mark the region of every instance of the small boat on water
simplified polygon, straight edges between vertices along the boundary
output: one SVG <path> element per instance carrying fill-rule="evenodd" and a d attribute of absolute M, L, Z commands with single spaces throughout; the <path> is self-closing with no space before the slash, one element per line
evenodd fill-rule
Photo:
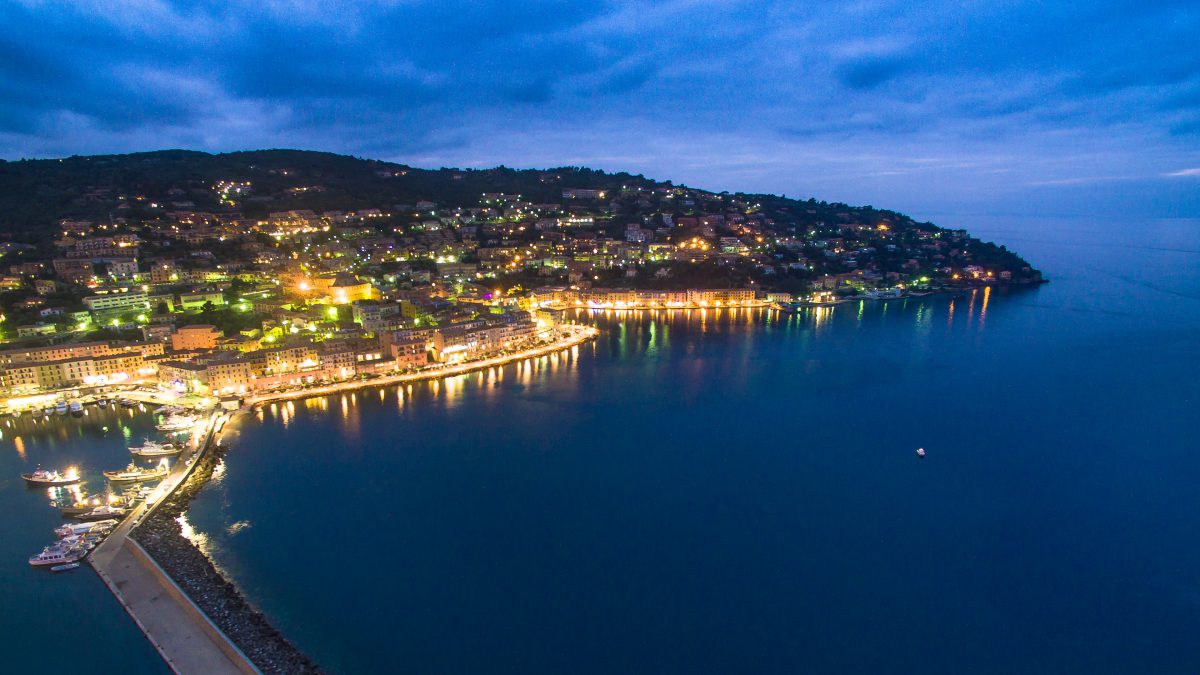
<path fill-rule="evenodd" d="M 68 408 L 70 414 L 75 417 L 81 417 L 83 414 L 83 405 L 81 401 L 77 399 L 69 401 Z"/>
<path fill-rule="evenodd" d="M 109 403 L 108 399 L 100 398 L 96 402 L 99 407 L 103 408 L 107 408 Z"/>
<path fill-rule="evenodd" d="M 54 414 L 62 415 L 67 413 L 69 409 L 68 403 L 66 401 L 60 400 L 55 405 L 53 410 Z"/>
<path fill-rule="evenodd" d="M 86 548 L 80 544 L 70 545 L 64 545 L 60 543 L 43 548 L 42 552 L 29 558 L 29 565 L 34 566 L 53 566 L 74 563 L 83 558 L 87 552 Z"/>
<path fill-rule="evenodd" d="M 20 418 L 22 414 L 22 411 L 18 410 L 12 410 L 11 414 L 13 418 Z"/>
<path fill-rule="evenodd" d="M 116 527 L 119 522 L 113 518 L 104 520 L 80 523 L 71 523 L 55 528 L 55 534 L 61 538 L 84 535 L 95 533 L 106 533 Z"/>
<path fill-rule="evenodd" d="M 77 569 L 81 566 L 79 562 L 64 563 L 66 564 L 55 565 L 50 568 L 50 571 L 57 573 Z"/>
<path fill-rule="evenodd" d="M 137 466 L 131 462 L 124 470 L 110 471 L 104 471 L 103 474 L 111 483 L 128 483 L 141 482 L 161 479 L 167 475 L 168 471 L 167 467 L 161 464 L 149 469 L 145 469 Z"/>
<path fill-rule="evenodd" d="M 140 402 L 130 399 L 126 398 L 122 398 L 117 401 L 119 405 L 124 408 L 134 408 L 138 406 Z"/>
<path fill-rule="evenodd" d="M 130 452 L 135 456 L 145 458 L 163 457 L 176 455 L 182 452 L 183 447 L 172 443 L 163 443 L 147 439 L 141 446 L 134 446 L 129 448 Z"/>
<path fill-rule="evenodd" d="M 73 517 L 80 520 L 107 520 L 123 518 L 129 509 L 115 506 L 103 505 L 94 508 L 87 512 L 76 514 Z"/>
<path fill-rule="evenodd" d="M 173 405 L 164 405 L 154 409 L 154 414 L 165 416 L 175 416 L 186 412 L 186 409 L 182 407 Z"/>
<path fill-rule="evenodd" d="M 920 458 L 924 458 L 926 455 L 924 448 L 918 448 L 916 452 L 916 455 Z"/>
<path fill-rule="evenodd" d="M 21 477 L 29 484 L 33 486 L 44 487 L 54 487 L 72 485 L 81 482 L 82 478 L 76 469 L 70 468 L 63 473 L 56 471 L 45 471 L 39 465 L 33 473 L 21 474 Z"/>
<path fill-rule="evenodd" d="M 95 495 L 85 496 L 70 504 L 58 504 L 59 511 L 65 516 L 71 516 L 88 512 L 106 503 L 107 500 Z"/>
<path fill-rule="evenodd" d="M 54 414 L 55 410 L 54 406 L 48 406 L 41 409 L 44 416 L 48 417 Z"/>
<path fill-rule="evenodd" d="M 172 415 L 156 426 L 157 430 L 165 432 L 178 432 L 189 431 L 196 424 L 197 418 L 193 416 L 176 415 Z"/>

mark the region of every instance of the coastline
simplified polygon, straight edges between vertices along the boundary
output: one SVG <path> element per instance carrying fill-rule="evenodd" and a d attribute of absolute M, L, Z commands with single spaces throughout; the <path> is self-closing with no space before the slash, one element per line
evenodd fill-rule
<path fill-rule="evenodd" d="M 184 536 L 179 518 L 186 512 L 191 501 L 208 482 L 225 449 L 214 443 L 212 448 L 199 459 L 193 473 L 130 534 L 150 559 L 170 577 L 187 597 L 261 673 L 321 673 L 319 666 L 297 648 L 256 609 L 247 601 L 239 589 L 220 572 L 209 558 Z"/>
<path fill-rule="evenodd" d="M 212 425 L 183 478 L 160 499 L 144 517 L 133 522 L 128 531 L 128 548 L 139 562 L 165 576 L 175 593 L 169 593 L 169 599 L 186 610 L 190 608 L 188 620 L 209 636 L 240 670 L 251 668 L 263 673 L 322 673 L 320 666 L 296 647 L 259 611 L 245 598 L 240 589 L 223 574 L 209 557 L 184 536 L 180 517 L 186 514 L 191 501 L 207 484 L 226 449 L 216 441 L 216 425 Z M 551 343 L 517 353 L 421 372 L 261 395 L 249 398 L 236 416 L 268 402 L 317 396 L 346 391 L 445 378 L 565 350 L 595 339 L 600 332 L 594 327 L 568 324 L 566 335 Z M 188 667 L 171 658 L 147 626 L 126 606 L 137 624 L 175 672 L 212 672 L 210 668 Z M 124 605 L 122 594 L 130 591 L 110 582 L 98 567 L 98 572 Z"/>
<path fill-rule="evenodd" d="M 461 363 L 456 365 L 403 374 L 384 376 L 367 380 L 355 380 L 308 388 L 265 393 L 245 396 L 244 409 L 272 402 L 308 398 L 369 388 L 383 387 L 452 377 L 531 358 L 536 358 L 571 348 L 595 339 L 600 333 L 595 327 L 574 324 L 563 324 L 559 329 L 567 329 L 570 334 L 552 343 L 516 353 Z"/>

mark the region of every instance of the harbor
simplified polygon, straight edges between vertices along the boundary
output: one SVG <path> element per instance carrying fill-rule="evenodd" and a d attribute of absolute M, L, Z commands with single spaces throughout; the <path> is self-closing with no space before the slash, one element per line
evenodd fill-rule
<path fill-rule="evenodd" d="M 134 507 L 116 529 L 88 558 L 91 565 L 170 667 L 177 673 L 253 673 L 260 672 L 205 615 L 129 534 L 136 528 L 185 483 L 213 449 L 215 434 L 228 418 L 226 413 L 214 413 L 192 430 L 193 440 L 189 449 L 172 467 L 155 490 L 153 497 Z"/>
<path fill-rule="evenodd" d="M 86 493 L 80 468 L 42 469 L 21 476 L 31 485 L 66 490 L 51 503 L 70 523 L 54 530 L 60 539 L 30 558 L 30 565 L 69 573 L 87 561 L 172 671 L 179 673 L 321 672 L 318 666 L 289 642 L 180 530 L 190 500 L 203 488 L 220 459 L 219 430 L 237 413 L 212 407 L 214 400 L 189 400 L 184 406 L 178 397 L 139 391 L 139 398 L 95 399 L 87 401 L 114 414 L 136 407 L 144 415 L 146 403 L 156 403 L 154 429 L 162 440 L 146 436 L 140 444 L 126 446 L 132 458 L 127 467 L 101 471 L 106 483 L 104 493 Z M 343 382 L 333 385 L 272 392 L 242 402 L 246 409 L 274 400 L 322 395 L 366 387 L 383 387 L 454 376 L 569 349 L 597 337 L 597 328 L 576 325 L 565 328 L 556 340 L 536 348 L 430 369 L 418 373 Z M 61 413 L 34 408 L 26 424 L 49 423 Z"/>

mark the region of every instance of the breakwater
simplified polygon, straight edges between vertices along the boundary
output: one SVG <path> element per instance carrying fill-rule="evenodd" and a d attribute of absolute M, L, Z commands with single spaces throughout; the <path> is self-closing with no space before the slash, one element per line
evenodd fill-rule
<path fill-rule="evenodd" d="M 320 667 L 298 649 L 246 600 L 235 584 L 226 579 L 209 558 L 184 536 L 179 519 L 187 510 L 189 503 L 208 481 L 225 450 L 222 446 L 214 446 L 200 458 L 189 477 L 148 516 L 131 534 L 138 543 L 220 630 L 264 673 L 322 673 Z"/>

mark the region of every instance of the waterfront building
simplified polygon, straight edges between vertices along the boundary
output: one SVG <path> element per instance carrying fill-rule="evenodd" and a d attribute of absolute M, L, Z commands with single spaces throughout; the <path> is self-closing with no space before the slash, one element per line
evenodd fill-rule
<path fill-rule="evenodd" d="M 146 357 L 164 354 L 163 344 L 157 343 L 131 343 L 95 341 L 91 342 L 5 350 L 0 352 L 0 366 L 31 362 L 49 362 L 88 356 L 100 357 L 116 354 L 127 354 L 136 353 Z"/>
<path fill-rule="evenodd" d="M 0 368 L 0 389 L 7 395 L 16 395 L 38 393 L 73 386 L 97 386 L 120 383 L 147 377 L 155 373 L 155 368 L 149 367 L 141 353 L 117 353 L 103 356 L 90 355 L 51 361 L 27 362 Z"/>

